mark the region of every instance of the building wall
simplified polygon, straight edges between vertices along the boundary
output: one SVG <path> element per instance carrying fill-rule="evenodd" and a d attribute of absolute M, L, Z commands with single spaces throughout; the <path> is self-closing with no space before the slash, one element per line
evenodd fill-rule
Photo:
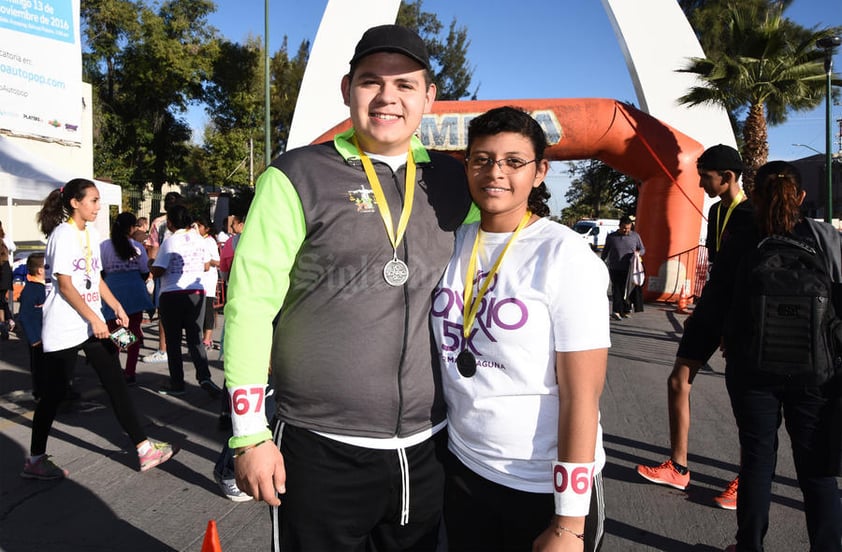
<path fill-rule="evenodd" d="M 822 154 L 817 154 L 811 156 L 791 161 L 801 172 L 802 180 L 802 185 L 806 193 L 803 205 L 805 216 L 812 218 L 825 220 L 827 200 L 826 156 Z M 833 154 L 832 171 L 832 187 L 831 185 L 833 224 L 842 231 L 842 188 L 842 154 Z"/>

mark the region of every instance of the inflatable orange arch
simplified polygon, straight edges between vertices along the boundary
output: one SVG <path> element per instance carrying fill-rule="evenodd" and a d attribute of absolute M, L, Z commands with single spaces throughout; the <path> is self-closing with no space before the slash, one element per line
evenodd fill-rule
<path fill-rule="evenodd" d="M 597 159 L 640 182 L 635 226 L 646 246 L 644 298 L 648 301 L 669 301 L 677 299 L 684 285 L 691 296 L 704 276 L 697 271 L 697 253 L 700 243 L 704 196 L 700 187 L 695 162 L 705 148 L 699 142 L 640 110 L 615 99 L 539 99 L 515 100 L 437 101 L 423 120 L 418 132 L 420 139 L 428 149 L 445 152 L 462 157 L 467 144 L 467 128 L 470 120 L 492 108 L 510 105 L 527 110 L 543 126 L 550 143 L 545 156 L 554 161 Z M 351 127 L 349 119 L 322 134 L 314 143 L 332 139 L 333 135 Z"/>

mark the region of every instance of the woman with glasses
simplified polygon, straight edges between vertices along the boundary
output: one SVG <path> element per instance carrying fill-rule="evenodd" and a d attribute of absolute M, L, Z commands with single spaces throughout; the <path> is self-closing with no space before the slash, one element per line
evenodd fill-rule
<path fill-rule="evenodd" d="M 450 550 L 599 550 L 602 541 L 604 515 L 601 470 L 605 462 L 598 408 L 606 372 L 609 324 L 606 318 L 608 276 L 606 268 L 577 233 L 548 219 L 546 176 L 550 165 L 543 155 L 548 142 L 540 125 L 528 114 L 512 106 L 491 110 L 470 122 L 466 164 L 470 192 L 482 215 L 479 223 L 462 226 L 457 232 L 455 251 L 434 296 L 431 319 L 440 358 L 449 423 L 445 517 Z"/>

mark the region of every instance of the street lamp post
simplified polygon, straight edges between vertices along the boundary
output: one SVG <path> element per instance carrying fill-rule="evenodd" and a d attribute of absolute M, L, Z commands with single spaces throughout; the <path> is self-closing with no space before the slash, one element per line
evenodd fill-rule
<path fill-rule="evenodd" d="M 818 154 L 823 155 L 823 152 L 822 152 L 815 148 L 807 144 L 793 143 L 792 146 L 803 147 L 811 150 L 817 153 Z"/>
<path fill-rule="evenodd" d="M 271 161 L 271 153 L 272 149 L 271 138 L 271 129 L 270 72 L 269 29 L 269 0 L 264 0 L 264 104 L 264 167 L 268 168 Z"/>
<path fill-rule="evenodd" d="M 831 106 L 831 93 L 832 57 L 834 52 L 834 48 L 842 43 L 842 39 L 838 36 L 832 36 L 817 40 L 816 46 L 824 50 L 825 58 L 824 63 L 824 67 L 826 74 L 826 148 L 825 152 L 826 158 L 827 196 L 826 222 L 831 223 L 833 218 L 832 189 L 832 147 Z"/>

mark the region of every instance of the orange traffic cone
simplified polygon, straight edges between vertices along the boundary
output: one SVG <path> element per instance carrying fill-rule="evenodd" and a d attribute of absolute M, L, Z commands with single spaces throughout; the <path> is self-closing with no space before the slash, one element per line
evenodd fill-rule
<path fill-rule="evenodd" d="M 687 309 L 689 301 L 686 291 L 686 283 L 682 286 L 681 291 L 678 299 L 677 310 L 676 312 L 680 314 L 691 314 Z"/>
<path fill-rule="evenodd" d="M 215 520 L 209 520 L 201 550 L 201 552 L 222 552 L 222 550 Z"/>

